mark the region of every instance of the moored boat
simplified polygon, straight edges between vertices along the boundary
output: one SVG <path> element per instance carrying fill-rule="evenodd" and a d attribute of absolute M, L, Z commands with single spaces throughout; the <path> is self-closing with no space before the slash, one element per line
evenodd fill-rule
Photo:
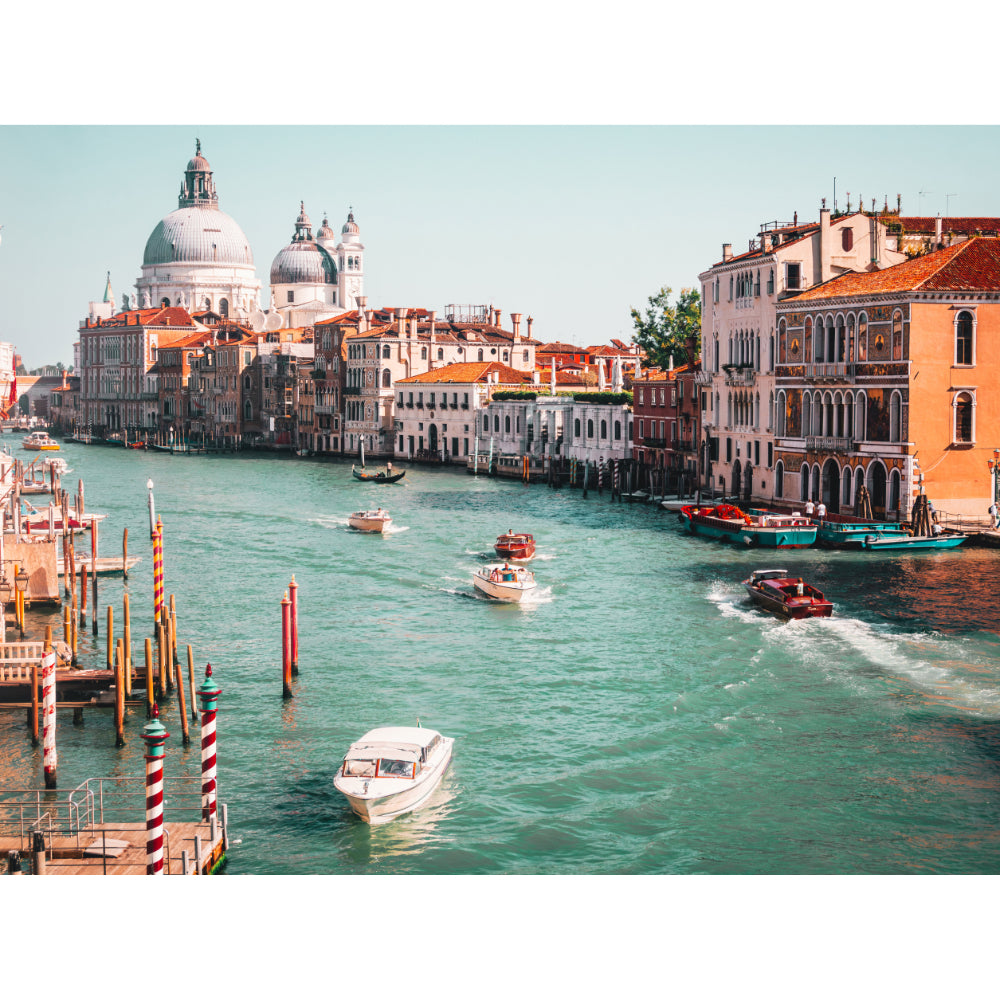
<path fill-rule="evenodd" d="M 843 520 L 814 519 L 817 529 L 817 543 L 822 546 L 845 549 L 862 549 L 865 537 L 877 533 L 886 538 L 908 537 L 909 533 L 903 525 L 897 522 L 853 521 Z"/>
<path fill-rule="evenodd" d="M 816 527 L 809 518 L 798 513 L 782 514 L 765 511 L 754 511 L 752 515 L 731 504 L 721 504 L 711 507 L 701 507 L 686 504 L 679 513 L 691 532 L 709 537 L 768 548 L 798 548 L 811 546 L 816 541 Z"/>
<path fill-rule="evenodd" d="M 516 533 L 510 528 L 506 534 L 498 536 L 495 543 L 495 551 L 498 556 L 507 560 L 522 561 L 529 561 L 535 555 L 535 542 L 533 536 L 527 533 Z"/>
<path fill-rule="evenodd" d="M 881 551 L 886 550 L 899 551 L 955 548 L 963 544 L 969 536 L 958 533 L 927 536 L 896 532 L 888 533 L 877 531 L 864 536 L 861 545 L 862 549 Z"/>
<path fill-rule="evenodd" d="M 351 514 L 348 519 L 349 526 L 360 531 L 382 533 L 392 524 L 390 515 L 380 507 L 376 510 L 357 511 Z"/>
<path fill-rule="evenodd" d="M 443 736 L 436 730 L 418 727 L 385 727 L 373 729 L 350 747 L 334 780 L 334 787 L 346 797 L 353 812 L 363 820 L 374 825 L 386 822 L 417 808 L 427 800 L 438 785 L 451 761 L 454 739 Z"/>
<path fill-rule="evenodd" d="M 25 450 L 42 451 L 56 451 L 60 449 L 59 443 L 52 439 L 47 432 L 41 431 L 36 431 L 27 435 L 22 442 L 22 446 Z"/>
<path fill-rule="evenodd" d="M 390 465 L 376 473 L 369 473 L 363 466 L 360 470 L 352 465 L 352 473 L 355 479 L 383 484 L 399 482 L 405 475 L 405 470 L 398 473 L 393 473 Z"/>
<path fill-rule="evenodd" d="M 789 577 L 784 569 L 755 570 L 743 584 L 753 602 L 763 609 L 791 619 L 801 619 L 809 617 L 830 617 L 834 606 L 819 590 L 798 577 Z"/>
<path fill-rule="evenodd" d="M 473 580 L 475 588 L 495 600 L 507 602 L 520 602 L 537 587 L 534 575 L 526 568 L 505 564 L 491 564 L 474 571 Z"/>

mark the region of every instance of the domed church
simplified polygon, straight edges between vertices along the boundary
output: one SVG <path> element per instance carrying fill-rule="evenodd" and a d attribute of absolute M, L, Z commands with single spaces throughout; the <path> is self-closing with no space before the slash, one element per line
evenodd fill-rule
<path fill-rule="evenodd" d="M 256 275 L 251 247 L 240 226 L 220 208 L 209 162 L 201 155 L 201 141 L 196 139 L 196 151 L 185 170 L 177 208 L 158 223 L 146 243 L 141 276 L 136 283 L 137 307 L 180 306 L 192 313 L 208 311 L 234 319 L 246 319 L 259 308 L 261 284 Z"/>
<path fill-rule="evenodd" d="M 314 239 L 311 221 L 304 208 L 304 202 L 300 202 L 300 210 L 291 242 L 275 256 L 270 269 L 271 303 L 283 315 L 286 327 L 303 327 L 357 307 L 359 296 L 363 295 L 363 247 L 358 227 L 351 211 L 342 230 L 342 239 L 338 245 L 326 216 Z"/>

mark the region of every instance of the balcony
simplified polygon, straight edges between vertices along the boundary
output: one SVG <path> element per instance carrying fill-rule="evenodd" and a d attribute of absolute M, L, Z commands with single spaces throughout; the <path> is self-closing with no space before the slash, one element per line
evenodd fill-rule
<path fill-rule="evenodd" d="M 709 371 L 700 371 L 694 373 L 693 378 L 694 385 L 707 386 L 711 386 L 713 378 L 713 373 Z"/>
<path fill-rule="evenodd" d="M 837 363 L 824 363 L 808 364 L 804 365 L 806 379 L 821 381 L 841 381 L 854 378 L 856 365 L 852 362 L 839 362 Z"/>
<path fill-rule="evenodd" d="M 667 438 L 642 438 L 641 441 L 642 446 L 648 448 L 665 448 L 667 445 Z"/>
<path fill-rule="evenodd" d="M 856 450 L 855 444 L 852 438 L 811 436 L 805 438 L 806 450 L 810 452 L 830 452 L 844 454 Z"/>
<path fill-rule="evenodd" d="M 725 383 L 729 386 L 743 387 L 754 386 L 756 379 L 756 372 L 751 365 L 724 365 L 723 368 L 725 372 Z"/>

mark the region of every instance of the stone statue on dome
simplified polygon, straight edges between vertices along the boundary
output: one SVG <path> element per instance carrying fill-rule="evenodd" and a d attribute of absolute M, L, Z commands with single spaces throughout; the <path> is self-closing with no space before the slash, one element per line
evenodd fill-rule
<path fill-rule="evenodd" d="M 148 288 L 144 289 L 142 298 L 143 308 L 147 309 L 151 307 L 151 302 L 149 290 Z"/>

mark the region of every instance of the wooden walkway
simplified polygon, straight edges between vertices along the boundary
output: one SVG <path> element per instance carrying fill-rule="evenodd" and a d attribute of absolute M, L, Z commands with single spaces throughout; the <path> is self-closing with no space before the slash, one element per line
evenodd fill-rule
<path fill-rule="evenodd" d="M 125 824 L 98 824 L 80 833 L 78 846 L 76 836 L 54 835 L 47 843 L 46 875 L 146 875 L 146 831 L 144 822 Z M 197 836 L 201 838 L 201 874 L 210 874 L 225 856 L 224 838 L 220 822 L 213 842 L 210 824 L 189 822 L 169 823 L 165 823 L 164 874 L 184 874 L 183 851 L 188 853 L 188 874 L 199 874 L 196 863 Z M 27 861 L 29 853 L 20 838 L 0 835 L 0 856 L 5 859 L 10 850 L 21 851 L 22 861 Z"/>

